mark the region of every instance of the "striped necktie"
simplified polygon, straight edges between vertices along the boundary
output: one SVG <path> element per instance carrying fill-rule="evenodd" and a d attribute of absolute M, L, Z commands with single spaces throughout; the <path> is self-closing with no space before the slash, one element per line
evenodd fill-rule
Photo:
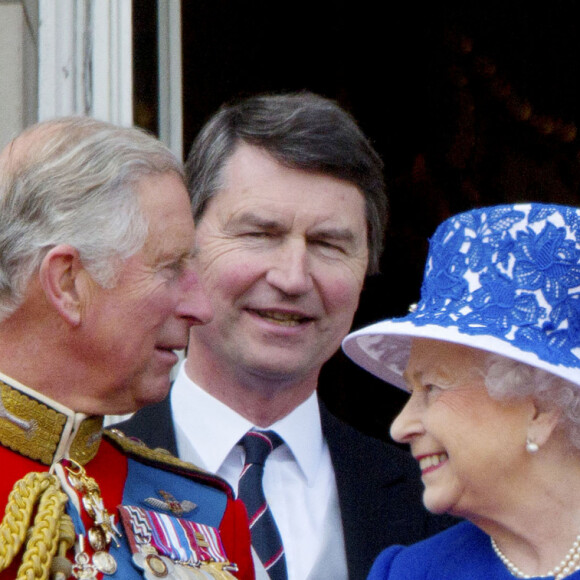
<path fill-rule="evenodd" d="M 273 431 L 262 431 L 251 430 L 239 441 L 245 451 L 245 464 L 239 479 L 238 496 L 245 504 L 250 521 L 252 544 L 255 550 L 272 580 L 287 580 L 287 574 L 284 550 L 281 537 L 270 509 L 265 498 L 262 482 L 265 462 L 270 452 L 283 443 L 282 439 Z"/>

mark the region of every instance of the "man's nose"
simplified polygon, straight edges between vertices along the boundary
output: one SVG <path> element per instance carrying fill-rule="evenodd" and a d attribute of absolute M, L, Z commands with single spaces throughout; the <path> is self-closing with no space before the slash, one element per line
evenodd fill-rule
<path fill-rule="evenodd" d="M 186 274 L 187 279 L 183 285 L 183 294 L 182 299 L 179 303 L 177 309 L 177 315 L 188 320 L 190 326 L 206 324 L 212 320 L 214 313 L 211 303 L 196 272 L 192 269 Z"/>
<path fill-rule="evenodd" d="M 269 267 L 266 277 L 267 282 L 287 295 L 300 295 L 305 293 L 312 289 L 313 283 L 310 260 L 306 243 L 302 240 L 294 240 L 284 243 L 272 257 L 272 262 Z"/>

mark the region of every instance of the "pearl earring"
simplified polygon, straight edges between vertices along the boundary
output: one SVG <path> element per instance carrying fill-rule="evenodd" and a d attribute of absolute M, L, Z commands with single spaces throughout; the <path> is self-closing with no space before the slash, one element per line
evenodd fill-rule
<path fill-rule="evenodd" d="M 535 454 L 539 449 L 539 445 L 529 438 L 528 438 L 526 442 L 526 451 L 531 454 Z"/>

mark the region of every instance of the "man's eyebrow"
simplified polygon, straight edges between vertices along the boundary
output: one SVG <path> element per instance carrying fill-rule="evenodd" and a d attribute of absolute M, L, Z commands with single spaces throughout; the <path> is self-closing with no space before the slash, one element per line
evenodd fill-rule
<path fill-rule="evenodd" d="M 310 237 L 319 238 L 330 239 L 338 241 L 342 241 L 351 242 L 357 238 L 354 232 L 351 228 L 345 228 L 332 226 L 328 227 L 322 226 L 312 230 L 309 234 Z"/>
<path fill-rule="evenodd" d="M 283 221 L 270 216 L 261 215 L 251 211 L 247 211 L 237 215 L 231 219 L 231 223 L 235 225 L 242 225 L 255 227 L 265 231 L 271 231 L 284 230 L 286 226 Z M 356 240 L 356 235 L 352 228 L 321 224 L 312 228 L 307 234 L 309 238 L 316 239 L 326 239 L 351 243 Z"/>
<path fill-rule="evenodd" d="M 250 211 L 241 213 L 232 218 L 231 223 L 235 224 L 248 225 L 258 227 L 262 229 L 276 229 L 282 227 L 281 221 L 271 217 L 267 217 L 263 215 L 260 215 Z"/>

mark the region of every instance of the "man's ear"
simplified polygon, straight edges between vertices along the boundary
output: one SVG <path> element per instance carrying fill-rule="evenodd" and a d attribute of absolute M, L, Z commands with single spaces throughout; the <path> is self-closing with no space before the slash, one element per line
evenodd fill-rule
<path fill-rule="evenodd" d="M 84 276 L 85 271 L 77 249 L 67 244 L 60 244 L 51 249 L 45 256 L 41 263 L 39 274 L 39 279 L 47 300 L 56 310 L 63 319 L 72 325 L 77 326 L 81 320 L 83 298 L 80 277 Z"/>

